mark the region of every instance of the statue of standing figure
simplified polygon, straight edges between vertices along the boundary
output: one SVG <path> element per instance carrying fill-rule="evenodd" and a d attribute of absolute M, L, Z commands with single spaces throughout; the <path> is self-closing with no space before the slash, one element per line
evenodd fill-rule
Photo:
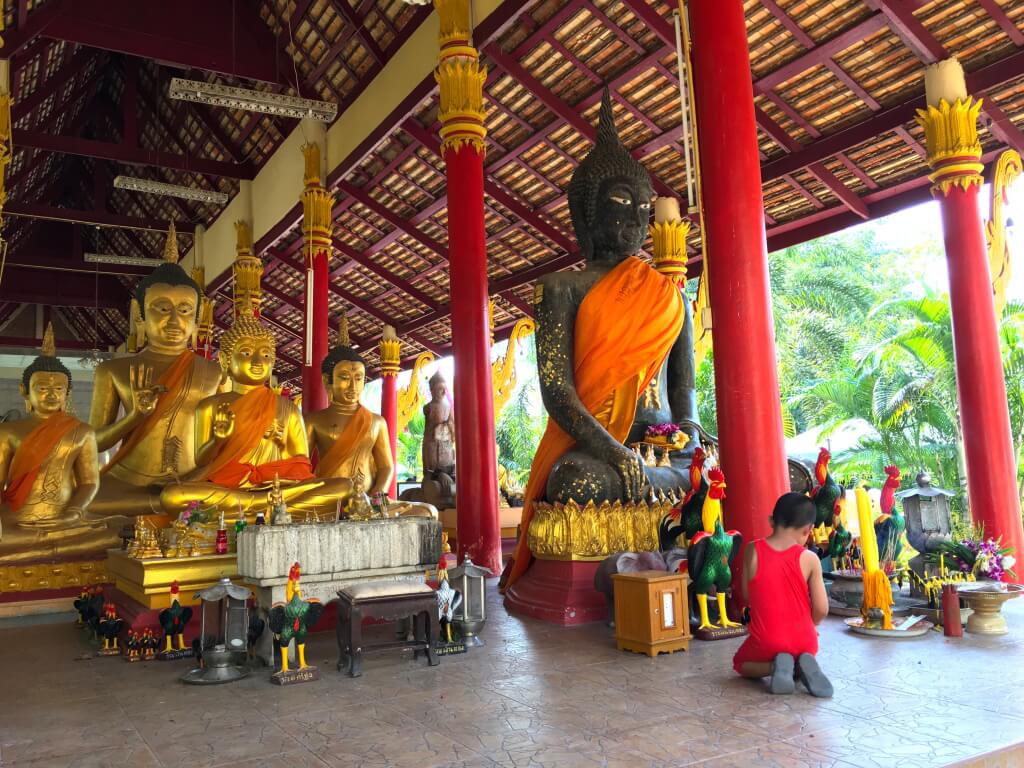
<path fill-rule="evenodd" d="M 454 421 L 452 406 L 447 397 L 448 389 L 447 383 L 439 370 L 430 378 L 429 383 L 432 399 L 423 408 L 425 419 L 424 437 L 422 448 L 422 457 L 424 480 L 437 480 L 436 473 L 442 473 L 454 480 L 455 476 Z"/>

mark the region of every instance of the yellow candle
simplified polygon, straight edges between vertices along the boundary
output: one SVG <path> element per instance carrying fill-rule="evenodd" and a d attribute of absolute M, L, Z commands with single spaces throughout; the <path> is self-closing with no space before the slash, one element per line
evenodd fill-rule
<path fill-rule="evenodd" d="M 944 554 L 940 552 L 940 576 L 944 576 L 945 574 L 944 559 Z"/>
<path fill-rule="evenodd" d="M 879 569 L 879 557 L 870 497 L 864 487 L 858 487 L 855 493 L 860 531 L 860 539 L 865 571 L 871 572 Z"/>

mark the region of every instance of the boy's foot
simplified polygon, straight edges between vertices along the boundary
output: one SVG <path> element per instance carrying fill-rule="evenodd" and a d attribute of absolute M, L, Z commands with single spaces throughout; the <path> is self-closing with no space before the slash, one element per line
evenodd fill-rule
<path fill-rule="evenodd" d="M 804 652 L 797 658 L 797 669 L 799 678 L 813 696 L 823 698 L 831 698 L 833 694 L 833 687 L 831 683 L 821 670 L 814 656 Z"/>
<path fill-rule="evenodd" d="M 794 660 L 793 656 L 787 653 L 781 653 L 775 656 L 772 666 L 772 673 L 769 684 L 769 689 L 772 694 L 789 694 L 793 693 L 795 689 L 794 678 Z"/>

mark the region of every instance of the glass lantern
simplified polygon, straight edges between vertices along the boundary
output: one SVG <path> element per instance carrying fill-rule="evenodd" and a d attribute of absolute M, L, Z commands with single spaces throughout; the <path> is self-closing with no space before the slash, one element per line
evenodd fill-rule
<path fill-rule="evenodd" d="M 184 682 L 195 684 L 214 684 L 234 681 L 247 676 L 249 672 L 247 664 L 248 601 L 252 595 L 250 589 L 234 584 L 226 576 L 212 586 L 199 592 L 194 595 L 202 601 L 200 634 L 198 640 L 197 654 L 201 666 L 192 670 L 182 678 Z"/>
<path fill-rule="evenodd" d="M 453 622 L 467 647 L 484 645 L 477 635 L 483 628 L 486 617 L 485 605 L 486 579 L 493 575 L 488 569 L 474 564 L 467 556 L 461 565 L 448 571 L 449 583 L 464 596 L 460 607 L 456 609 Z"/>

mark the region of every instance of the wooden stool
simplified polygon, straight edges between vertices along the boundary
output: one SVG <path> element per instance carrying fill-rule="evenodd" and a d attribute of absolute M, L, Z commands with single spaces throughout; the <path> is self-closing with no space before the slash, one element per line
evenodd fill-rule
<path fill-rule="evenodd" d="M 378 581 L 353 584 L 338 591 L 338 613 L 337 636 L 339 651 L 338 670 L 347 664 L 350 677 L 361 676 L 362 653 L 399 648 L 414 650 L 414 658 L 425 651 L 430 667 L 440 663 L 435 654 L 434 645 L 438 632 L 436 592 L 428 584 L 400 581 Z M 364 648 L 362 641 L 362 621 L 369 618 L 387 621 L 412 620 L 415 639 L 381 643 Z"/>

